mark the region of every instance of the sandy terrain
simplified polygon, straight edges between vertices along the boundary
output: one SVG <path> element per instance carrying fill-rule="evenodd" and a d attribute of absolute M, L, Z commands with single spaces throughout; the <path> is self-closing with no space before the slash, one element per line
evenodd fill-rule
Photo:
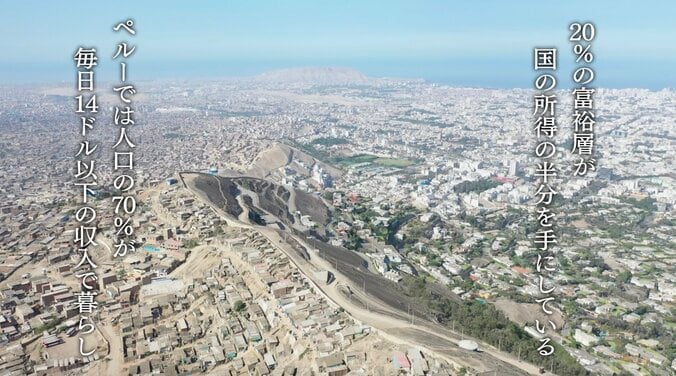
<path fill-rule="evenodd" d="M 335 269 L 333 265 L 320 257 L 311 257 L 311 260 L 305 260 L 297 251 L 293 250 L 277 231 L 259 227 L 253 227 L 233 219 L 219 208 L 213 206 L 202 193 L 193 191 L 199 199 L 210 205 L 230 226 L 254 229 L 262 234 L 289 257 L 303 274 L 307 276 L 328 299 L 344 309 L 356 319 L 377 329 L 387 338 L 395 342 L 421 346 L 452 363 L 470 367 L 482 372 L 499 371 L 504 375 L 538 374 L 538 367 L 519 361 L 509 354 L 501 352 L 489 345 L 479 342 L 482 352 L 467 352 L 459 349 L 455 345 L 462 335 L 428 321 L 419 320 L 411 324 L 408 313 L 397 310 L 383 303 L 367 293 L 359 292 L 363 287 L 357 286 L 339 270 Z M 336 277 L 336 282 L 328 286 L 318 284 L 313 273 L 319 270 L 330 270 Z M 354 293 L 357 300 L 369 301 L 368 309 L 364 309 L 363 304 L 353 302 L 338 289 L 341 284 L 345 285 Z M 312 249 L 299 238 L 292 237 L 307 248 Z"/>

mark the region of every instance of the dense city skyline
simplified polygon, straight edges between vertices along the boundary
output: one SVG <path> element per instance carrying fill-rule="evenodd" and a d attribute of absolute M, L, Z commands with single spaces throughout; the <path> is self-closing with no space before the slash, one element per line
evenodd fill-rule
<path fill-rule="evenodd" d="M 581 2 L 338 1 L 334 3 L 252 1 L 79 3 L 0 0 L 4 18 L 0 26 L 0 196 L 7 198 L 0 206 L 0 376 L 175 376 L 202 374 L 224 376 L 558 376 L 671 376 L 676 370 L 676 176 L 675 172 L 676 56 L 674 49 L 676 3 Z"/>

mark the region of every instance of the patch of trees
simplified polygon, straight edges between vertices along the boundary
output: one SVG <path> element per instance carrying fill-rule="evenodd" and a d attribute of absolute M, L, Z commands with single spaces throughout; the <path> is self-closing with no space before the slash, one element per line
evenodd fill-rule
<path fill-rule="evenodd" d="M 646 211 L 651 212 L 655 209 L 654 204 L 656 200 L 650 197 L 647 197 L 640 200 L 638 200 L 632 197 L 631 197 L 627 199 L 627 202 L 640 209 Z"/>
<path fill-rule="evenodd" d="M 556 349 L 551 356 L 545 357 L 540 355 L 537 350 L 541 343 L 533 338 L 518 325 L 512 322 L 501 312 L 490 304 L 482 304 L 476 301 L 465 301 L 459 302 L 431 293 L 423 277 L 405 279 L 403 284 L 406 294 L 416 298 L 426 305 L 435 312 L 437 321 L 451 327 L 455 321 L 456 327 L 462 326 L 464 333 L 496 347 L 500 346 L 501 350 L 518 356 L 523 360 L 547 369 L 553 369 L 554 373 L 561 375 L 580 376 L 589 374 L 567 351 L 558 345 L 552 343 Z"/>
<path fill-rule="evenodd" d="M 474 192 L 479 193 L 498 186 L 502 183 L 494 181 L 490 179 L 481 179 L 476 181 L 464 181 L 458 184 L 453 188 L 455 193 L 465 193 Z"/>
<path fill-rule="evenodd" d="M 343 138 L 327 137 L 323 137 L 317 139 L 313 141 L 313 144 L 320 145 L 322 145 L 328 147 L 336 145 L 347 144 L 349 143 L 349 140 Z"/>
<path fill-rule="evenodd" d="M 347 237 L 347 241 L 345 246 L 346 248 L 351 250 L 358 251 L 361 247 L 363 243 L 363 241 L 354 228 L 351 228 L 348 232 Z"/>

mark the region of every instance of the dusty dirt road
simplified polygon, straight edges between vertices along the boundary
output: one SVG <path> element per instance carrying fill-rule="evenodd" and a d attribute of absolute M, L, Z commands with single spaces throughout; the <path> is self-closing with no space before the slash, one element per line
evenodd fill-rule
<path fill-rule="evenodd" d="M 422 347 L 454 364 L 472 368 L 480 372 L 499 372 L 503 376 L 539 374 L 539 368 L 531 364 L 524 362 L 485 343 L 478 341 L 481 352 L 470 352 L 459 349 L 457 343 L 463 335 L 427 320 L 408 321 L 409 313 L 394 308 L 376 299 L 370 294 L 358 291 L 363 287 L 356 284 L 330 263 L 315 254 L 308 260 L 302 256 L 287 243 L 288 237 L 292 238 L 309 250 L 313 249 L 301 239 L 287 233 L 284 238 L 278 231 L 259 226 L 253 226 L 234 219 L 221 209 L 215 206 L 200 192 L 193 189 L 188 181 L 188 189 L 194 193 L 199 199 L 210 206 L 230 226 L 254 230 L 260 233 L 285 254 L 328 300 L 343 308 L 356 319 L 378 330 L 387 338 L 393 341 Z M 336 280 L 329 286 L 316 280 L 315 271 L 329 270 L 336 276 Z M 349 296 L 340 291 L 340 286 L 346 286 L 353 293 Z M 365 310 L 365 302 L 369 303 Z"/>

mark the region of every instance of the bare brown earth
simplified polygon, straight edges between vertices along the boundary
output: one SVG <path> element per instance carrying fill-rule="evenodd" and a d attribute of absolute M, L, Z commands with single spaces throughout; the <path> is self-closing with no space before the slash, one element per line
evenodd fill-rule
<path fill-rule="evenodd" d="M 190 250 L 190 254 L 184 263 L 179 266 L 171 273 L 172 277 L 188 279 L 192 279 L 196 276 L 202 276 L 205 272 L 218 266 L 221 261 L 220 255 L 214 251 L 214 247 L 207 245 L 203 245 L 194 248 Z"/>
<path fill-rule="evenodd" d="M 291 159 L 291 155 L 290 150 L 281 144 L 275 144 L 259 154 L 254 160 L 251 167 L 245 175 L 262 178 L 268 176 L 271 171 L 273 171 L 290 163 Z"/>
<path fill-rule="evenodd" d="M 245 175 L 261 178 L 265 178 L 272 172 L 282 167 L 289 165 L 293 158 L 297 159 L 303 162 L 308 166 L 319 163 L 323 170 L 336 179 L 343 175 L 343 171 L 320 161 L 302 151 L 282 143 L 274 143 L 271 147 L 260 153 L 254 160 Z"/>
<path fill-rule="evenodd" d="M 554 311 L 552 315 L 550 316 L 543 313 L 540 305 L 536 304 L 518 303 L 508 299 L 500 298 L 494 304 L 494 306 L 503 312 L 512 321 L 521 325 L 530 325 L 532 326 L 536 319 L 542 322 L 547 322 L 551 320 L 560 328 L 563 326 L 564 322 L 563 318 L 560 312 Z"/>
<path fill-rule="evenodd" d="M 288 256 L 301 272 L 314 282 L 319 290 L 330 300 L 342 307 L 355 318 L 379 330 L 386 338 L 396 342 L 422 346 L 456 365 L 469 367 L 480 372 L 499 372 L 503 375 L 537 374 L 538 370 L 535 366 L 518 360 L 510 355 L 479 341 L 480 352 L 468 352 L 457 348 L 457 341 L 466 337 L 460 332 L 455 332 L 434 322 L 428 313 L 414 301 L 405 296 L 397 285 L 362 266 L 363 259 L 357 254 L 340 247 L 328 247 L 325 243 L 313 240 L 297 232 L 282 231 L 241 222 L 215 203 L 207 199 L 210 195 L 195 187 L 196 174 L 183 174 L 183 178 L 188 188 L 199 198 L 211 206 L 230 226 L 254 229 L 267 238 Z M 336 281 L 328 286 L 317 280 L 314 273 L 320 270 L 328 270 L 336 276 Z M 307 249 L 303 253 L 301 247 Z"/>

